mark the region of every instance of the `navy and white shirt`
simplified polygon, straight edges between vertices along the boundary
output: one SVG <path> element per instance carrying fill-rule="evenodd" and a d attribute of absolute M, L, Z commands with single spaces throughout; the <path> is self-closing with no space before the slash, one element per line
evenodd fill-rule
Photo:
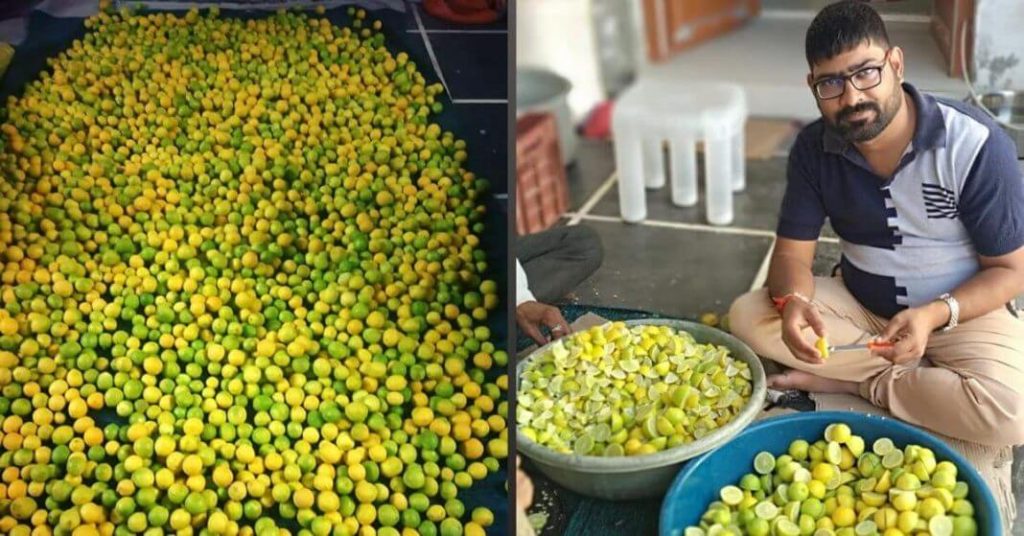
<path fill-rule="evenodd" d="M 841 272 L 845 285 L 859 302 L 875 314 L 889 318 L 904 308 L 922 305 L 959 286 L 980 270 L 978 256 L 1000 256 L 1024 246 L 1024 180 L 1018 167 L 1016 147 L 1007 134 L 982 111 L 968 104 L 924 95 L 907 83 L 902 87 L 913 99 L 918 114 L 914 136 L 890 181 L 875 174 L 858 150 L 825 126 L 821 118 L 803 129 L 790 153 L 787 184 L 777 230 L 778 236 L 800 240 L 816 240 L 827 216 L 839 237 L 842 249 Z"/>

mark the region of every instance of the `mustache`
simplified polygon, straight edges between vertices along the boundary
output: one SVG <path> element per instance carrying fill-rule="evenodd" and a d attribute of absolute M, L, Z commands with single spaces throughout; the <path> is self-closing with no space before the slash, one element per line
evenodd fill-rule
<path fill-rule="evenodd" d="M 856 105 L 842 109 L 837 116 L 837 120 L 841 121 L 846 119 L 850 116 L 865 111 L 874 111 L 876 115 L 880 115 L 881 111 L 877 103 L 871 102 L 863 102 Z"/>

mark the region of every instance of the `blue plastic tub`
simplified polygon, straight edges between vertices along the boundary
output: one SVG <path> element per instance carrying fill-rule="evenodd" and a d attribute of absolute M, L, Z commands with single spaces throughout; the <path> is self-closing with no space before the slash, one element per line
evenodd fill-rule
<path fill-rule="evenodd" d="M 786 452 L 791 442 L 801 438 L 812 442 L 821 438 L 827 425 L 836 422 L 846 422 L 852 429 L 854 434 L 862 436 L 869 447 L 879 437 L 889 437 L 899 447 L 913 443 L 932 449 L 938 461 L 949 460 L 958 467 L 958 480 L 966 481 L 970 488 L 969 500 L 974 504 L 979 536 L 1003 536 L 1001 517 L 993 494 L 972 464 L 941 440 L 915 427 L 893 419 L 848 412 L 806 412 L 767 419 L 753 424 L 726 444 L 691 461 L 675 478 L 662 504 L 659 531 L 662 536 L 680 536 L 686 527 L 696 525 L 710 503 L 719 499 L 719 490 L 726 485 L 736 483 L 745 474 L 753 471 L 753 459 L 758 452 L 766 450 L 778 456 Z"/>

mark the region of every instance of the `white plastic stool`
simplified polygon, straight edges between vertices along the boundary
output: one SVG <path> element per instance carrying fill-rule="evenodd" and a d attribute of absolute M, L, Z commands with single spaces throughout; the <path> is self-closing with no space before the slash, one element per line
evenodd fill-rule
<path fill-rule="evenodd" d="M 705 150 L 705 180 L 706 212 L 709 223 L 725 226 L 733 221 L 732 193 L 745 188 L 744 131 L 747 111 L 744 93 L 739 85 L 724 83 L 671 82 L 659 80 L 641 80 L 625 91 L 615 104 L 612 123 L 615 155 L 617 165 L 621 217 L 628 222 L 639 222 L 646 218 L 645 188 L 661 188 L 667 179 L 662 150 L 668 143 L 673 204 L 692 207 L 697 201 L 696 141 L 703 141 Z"/>

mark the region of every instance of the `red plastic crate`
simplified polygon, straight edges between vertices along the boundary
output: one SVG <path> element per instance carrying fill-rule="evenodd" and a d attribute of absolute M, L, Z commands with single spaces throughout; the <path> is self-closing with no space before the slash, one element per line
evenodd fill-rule
<path fill-rule="evenodd" d="M 516 131 L 516 163 L 517 171 L 516 194 L 516 231 L 521 235 L 539 232 L 553 226 L 569 207 L 569 199 L 565 168 L 562 164 L 559 145 L 557 124 L 552 114 L 527 114 L 517 120 Z"/>

